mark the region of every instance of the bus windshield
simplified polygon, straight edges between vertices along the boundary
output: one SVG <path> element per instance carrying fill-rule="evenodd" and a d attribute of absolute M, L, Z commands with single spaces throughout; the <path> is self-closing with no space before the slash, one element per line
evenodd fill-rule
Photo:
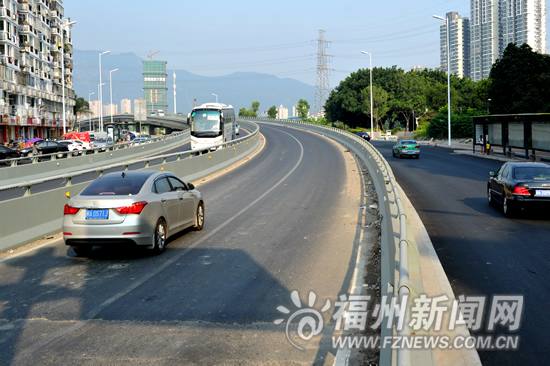
<path fill-rule="evenodd" d="M 221 115 L 220 111 L 204 110 L 200 110 L 196 111 L 193 111 L 191 117 L 191 135 L 197 137 L 214 137 L 218 136 L 222 134 L 221 122 Z"/>

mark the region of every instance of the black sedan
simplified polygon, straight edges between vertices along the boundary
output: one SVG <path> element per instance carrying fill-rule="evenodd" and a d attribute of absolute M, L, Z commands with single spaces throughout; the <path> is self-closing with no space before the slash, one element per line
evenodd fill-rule
<path fill-rule="evenodd" d="M 17 150 L 12 149 L 8 147 L 0 145 L 0 160 L 2 160 L 13 158 L 19 158 L 21 153 Z M 8 166 L 12 163 L 8 160 L 4 161 Z"/>
<path fill-rule="evenodd" d="M 357 132 L 356 135 L 366 140 L 366 141 L 370 141 L 370 137 L 368 133 L 366 132 Z"/>
<path fill-rule="evenodd" d="M 490 176 L 487 188 L 488 200 L 490 204 L 496 202 L 501 205 L 505 216 L 512 217 L 521 210 L 531 207 L 543 207 L 550 208 L 550 165 L 543 163 L 515 162 L 507 162 L 496 172 L 489 172 Z"/>
<path fill-rule="evenodd" d="M 40 148 L 39 152 L 43 155 L 57 153 L 57 157 L 61 158 L 65 155 L 64 153 L 69 151 L 68 147 L 61 144 L 55 141 L 41 141 L 36 144 Z M 28 147 L 20 150 L 21 156 L 32 156 L 32 147 Z"/>

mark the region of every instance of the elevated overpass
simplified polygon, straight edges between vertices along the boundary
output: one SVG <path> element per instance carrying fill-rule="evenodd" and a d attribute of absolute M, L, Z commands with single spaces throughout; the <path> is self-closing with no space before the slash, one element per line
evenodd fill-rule
<path fill-rule="evenodd" d="M 169 134 L 175 131 L 183 131 L 189 128 L 186 116 L 172 114 L 168 114 L 165 116 L 147 116 L 147 120 L 139 122 L 135 120 L 134 114 L 121 114 L 113 116 L 113 124 L 119 128 L 128 129 L 135 131 L 139 131 L 139 125 L 141 122 L 141 131 L 152 135 L 156 134 L 155 131 L 156 128 L 165 128 L 165 134 Z M 91 120 L 87 119 L 77 122 L 78 131 L 83 132 L 94 130 L 98 130 L 99 126 L 99 118 L 92 118 Z M 111 116 L 103 116 L 103 123 L 104 126 L 111 124 Z M 130 126 L 135 126 L 135 128 L 127 128 Z"/>

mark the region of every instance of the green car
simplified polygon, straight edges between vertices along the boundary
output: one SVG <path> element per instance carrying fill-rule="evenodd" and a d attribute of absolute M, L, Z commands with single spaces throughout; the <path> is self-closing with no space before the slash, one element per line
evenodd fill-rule
<path fill-rule="evenodd" d="M 415 140 L 405 139 L 399 139 L 393 147 L 392 151 L 393 157 L 397 157 L 401 158 L 403 156 L 415 157 L 418 159 L 420 155 L 420 147 Z"/>

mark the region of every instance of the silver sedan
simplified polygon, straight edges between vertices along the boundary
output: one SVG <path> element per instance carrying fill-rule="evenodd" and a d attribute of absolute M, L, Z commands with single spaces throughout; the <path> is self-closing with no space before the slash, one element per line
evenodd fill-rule
<path fill-rule="evenodd" d="M 145 170 L 110 173 L 98 178 L 91 183 L 78 195 L 70 199 L 65 206 L 62 228 L 65 244 L 70 245 L 77 255 L 87 255 L 94 246 L 107 246 L 119 243 L 130 243 L 149 248 L 158 254 L 164 251 L 167 237 L 192 226 L 197 230 L 203 230 L 205 214 L 205 207 L 201 193 L 190 183 L 185 183 L 171 172 Z"/>

